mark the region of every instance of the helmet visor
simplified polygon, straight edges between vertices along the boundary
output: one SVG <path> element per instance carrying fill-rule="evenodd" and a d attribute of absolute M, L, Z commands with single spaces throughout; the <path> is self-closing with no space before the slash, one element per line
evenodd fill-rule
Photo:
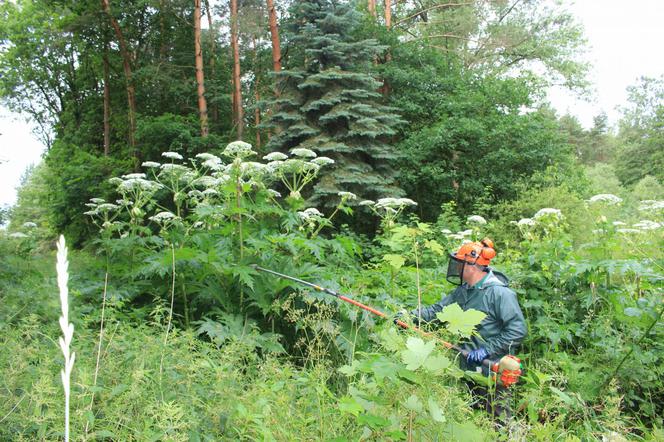
<path fill-rule="evenodd" d="M 454 254 L 450 254 L 450 257 L 448 263 L 448 267 L 446 277 L 447 281 L 455 285 L 461 285 L 463 282 L 463 273 L 466 262 L 462 260 L 456 258 Z"/>

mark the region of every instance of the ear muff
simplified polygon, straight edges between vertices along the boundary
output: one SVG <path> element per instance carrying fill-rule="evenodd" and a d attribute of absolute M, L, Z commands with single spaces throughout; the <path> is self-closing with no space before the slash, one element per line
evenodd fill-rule
<path fill-rule="evenodd" d="M 494 245 L 492 240 L 488 238 L 484 238 L 481 242 L 482 246 L 483 246 L 480 253 L 480 256 L 485 259 L 490 261 L 492 259 L 496 256 L 496 252 L 494 248 Z"/>

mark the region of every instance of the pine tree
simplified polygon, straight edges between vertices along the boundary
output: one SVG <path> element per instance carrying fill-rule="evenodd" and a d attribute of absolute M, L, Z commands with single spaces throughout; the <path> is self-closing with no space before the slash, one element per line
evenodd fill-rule
<path fill-rule="evenodd" d="M 381 94 L 377 92 L 382 84 L 369 74 L 374 57 L 386 49 L 373 39 L 356 41 L 352 36 L 359 23 L 359 15 L 351 7 L 328 0 L 298 1 L 292 8 L 290 25 L 286 27 L 286 39 L 291 53 L 287 61 L 287 68 L 276 74 L 277 87 L 280 93 L 271 105 L 275 110 L 266 126 L 273 128 L 275 134 L 267 145 L 267 149 L 286 153 L 294 148 L 306 148 L 335 160 L 335 164 L 324 169 L 311 197 L 312 204 L 335 205 L 339 191 L 351 191 L 364 198 L 374 198 L 386 196 L 397 196 L 403 194 L 394 181 L 395 174 L 388 164 L 397 158 L 395 151 L 386 141 L 402 121 L 393 108 L 380 104 Z"/>

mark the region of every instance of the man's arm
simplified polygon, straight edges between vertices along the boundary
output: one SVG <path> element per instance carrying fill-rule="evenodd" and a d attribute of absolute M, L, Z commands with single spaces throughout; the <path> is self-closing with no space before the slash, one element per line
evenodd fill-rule
<path fill-rule="evenodd" d="M 410 311 L 410 315 L 412 316 L 413 320 L 416 324 L 419 322 L 432 322 L 437 321 L 436 313 L 441 311 L 446 306 L 452 304 L 456 302 L 455 291 L 448 295 L 443 297 L 441 300 L 436 303 L 429 306 L 422 306 L 421 310 L 418 314 L 418 309 L 416 308 Z M 421 318 L 421 321 L 418 321 L 418 318 Z"/>
<path fill-rule="evenodd" d="M 516 294 L 512 290 L 506 289 L 496 294 L 498 298 L 496 312 L 503 325 L 501 332 L 497 335 L 491 338 L 486 341 L 486 348 L 490 355 L 498 355 L 507 354 L 514 352 L 515 348 L 519 346 L 527 333 L 527 329 L 523 315 L 517 300 Z"/>

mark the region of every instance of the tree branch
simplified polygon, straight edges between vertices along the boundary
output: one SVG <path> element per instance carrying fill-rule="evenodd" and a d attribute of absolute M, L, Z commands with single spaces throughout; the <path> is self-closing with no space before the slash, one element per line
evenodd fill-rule
<path fill-rule="evenodd" d="M 433 10 L 448 7 L 461 6 L 465 6 L 472 5 L 474 2 L 464 2 L 460 3 L 449 3 L 436 5 L 426 8 L 397 21 L 394 24 L 394 28 L 405 22 L 420 15 Z"/>

